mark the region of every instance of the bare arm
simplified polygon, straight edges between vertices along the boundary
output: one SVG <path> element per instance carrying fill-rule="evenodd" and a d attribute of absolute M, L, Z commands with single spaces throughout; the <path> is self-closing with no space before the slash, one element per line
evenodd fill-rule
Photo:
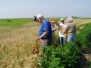
<path fill-rule="evenodd" d="M 49 31 L 45 31 L 42 35 L 37 37 L 36 40 L 38 40 L 42 38 L 49 33 Z"/>
<path fill-rule="evenodd" d="M 68 33 L 68 30 L 70 27 L 68 24 L 64 32 L 64 33 Z"/>
<path fill-rule="evenodd" d="M 40 37 L 39 35 L 40 40 L 42 38 L 49 33 L 49 31 L 45 31 Z"/>
<path fill-rule="evenodd" d="M 56 31 L 58 29 L 54 28 L 53 27 L 52 31 Z"/>
<path fill-rule="evenodd" d="M 67 34 L 68 29 L 67 31 L 67 29 L 63 32 Z"/>

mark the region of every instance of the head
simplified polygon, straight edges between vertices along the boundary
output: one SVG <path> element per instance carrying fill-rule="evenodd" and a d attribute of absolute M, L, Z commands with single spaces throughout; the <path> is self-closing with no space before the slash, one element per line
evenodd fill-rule
<path fill-rule="evenodd" d="M 64 18 L 62 18 L 61 17 L 60 22 L 64 23 Z"/>
<path fill-rule="evenodd" d="M 51 24 L 55 24 L 56 20 L 55 18 L 50 18 L 50 22 Z"/>
<path fill-rule="evenodd" d="M 51 25 L 54 25 L 55 21 L 50 21 Z"/>
<path fill-rule="evenodd" d="M 55 24 L 55 25 L 59 26 L 59 24 L 55 18 L 54 17 L 50 19 L 51 24 Z"/>
<path fill-rule="evenodd" d="M 42 23 L 44 19 L 43 15 L 39 14 L 38 13 L 37 18 L 38 22 Z"/>
<path fill-rule="evenodd" d="M 73 22 L 73 18 L 71 17 L 69 17 L 65 20 L 69 23 L 72 23 Z"/>

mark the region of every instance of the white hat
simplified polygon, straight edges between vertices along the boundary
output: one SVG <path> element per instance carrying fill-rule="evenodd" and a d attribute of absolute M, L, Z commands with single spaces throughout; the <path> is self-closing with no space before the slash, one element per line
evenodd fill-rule
<path fill-rule="evenodd" d="M 64 19 L 65 18 L 61 18 L 60 21 L 63 21 Z"/>
<path fill-rule="evenodd" d="M 73 18 L 72 17 L 68 17 L 67 20 L 69 22 L 73 22 Z"/>
<path fill-rule="evenodd" d="M 42 14 L 38 14 L 37 16 L 37 20 L 39 18 L 44 18 Z"/>

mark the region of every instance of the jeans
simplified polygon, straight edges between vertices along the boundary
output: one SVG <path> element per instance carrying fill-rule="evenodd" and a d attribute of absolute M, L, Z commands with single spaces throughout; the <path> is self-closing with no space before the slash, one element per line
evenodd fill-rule
<path fill-rule="evenodd" d="M 66 41 L 67 40 L 63 37 L 60 37 L 60 43 L 62 47 Z"/>
<path fill-rule="evenodd" d="M 73 36 L 68 36 L 67 42 L 74 42 L 74 41 L 76 37 L 76 35 L 71 35 Z"/>

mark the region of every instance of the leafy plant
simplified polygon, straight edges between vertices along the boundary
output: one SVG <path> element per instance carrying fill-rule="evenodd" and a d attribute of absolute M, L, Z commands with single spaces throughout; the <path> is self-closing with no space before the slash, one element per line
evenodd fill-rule
<path fill-rule="evenodd" d="M 84 26 L 85 27 L 81 29 L 77 32 L 79 32 L 76 39 L 76 44 L 81 48 L 86 48 L 87 49 L 91 47 L 91 23 L 87 23 L 89 24 L 85 24 Z"/>
<path fill-rule="evenodd" d="M 44 47 L 43 49 L 43 53 L 40 58 L 40 62 L 42 66 L 41 68 L 75 68 L 76 63 L 77 64 L 81 54 L 77 47 L 76 48 L 76 44 L 75 46 L 74 44 L 70 42 L 70 43 L 65 44 L 64 47 L 60 48 L 62 47 L 59 46 L 55 48 L 55 46 L 49 46 L 51 47 L 47 46 L 49 47 Z"/>

